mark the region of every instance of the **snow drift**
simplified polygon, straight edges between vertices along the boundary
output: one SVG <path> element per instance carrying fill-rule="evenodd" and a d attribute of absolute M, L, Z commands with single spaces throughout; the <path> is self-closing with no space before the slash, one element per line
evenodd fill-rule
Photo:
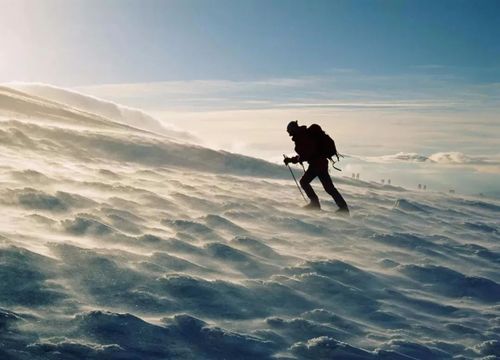
<path fill-rule="evenodd" d="M 192 141 L 196 140 L 195 136 L 187 132 L 177 129 L 173 126 L 165 123 L 161 123 L 151 116 L 140 110 L 131 108 L 70 90 L 57 87 L 46 84 L 28 83 L 10 83 L 8 86 L 28 94 L 56 102 L 62 105 L 69 106 L 75 109 L 93 114 L 137 128 L 181 139 Z"/>
<path fill-rule="evenodd" d="M 55 99 L 0 86 L 1 206 L 3 212 L 0 244 L 0 358 L 29 359 L 122 359 L 126 358 L 181 359 L 412 359 L 495 358 L 500 356 L 500 259 L 499 202 L 489 199 L 407 191 L 345 179 L 337 181 L 353 210 L 351 218 L 334 216 L 335 204 L 323 196 L 324 212 L 303 212 L 297 205 L 300 199 L 286 169 L 257 159 L 206 149 L 153 130 L 135 127 L 119 118 Z"/>

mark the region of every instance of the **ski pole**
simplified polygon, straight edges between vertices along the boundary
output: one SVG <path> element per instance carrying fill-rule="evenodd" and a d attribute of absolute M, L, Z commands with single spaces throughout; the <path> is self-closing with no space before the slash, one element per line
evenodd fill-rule
<path fill-rule="evenodd" d="M 294 175 L 292 170 L 288 164 L 287 163 L 287 167 L 288 167 L 293 178 L 295 182 L 298 189 L 306 203 L 307 203 L 307 200 L 304 195 L 296 179 L 295 175 Z M 286 160 L 286 156 L 284 153 L 283 155 Z"/>

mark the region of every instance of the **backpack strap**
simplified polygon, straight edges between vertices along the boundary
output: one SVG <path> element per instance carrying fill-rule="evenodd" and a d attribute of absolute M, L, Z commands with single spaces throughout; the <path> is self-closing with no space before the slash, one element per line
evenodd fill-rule
<path fill-rule="evenodd" d="M 335 161 L 330 157 L 329 159 L 332 163 L 332 167 L 336 170 L 338 171 L 342 171 L 343 170 L 335 166 Z M 338 154 L 337 157 L 338 159 Z"/>

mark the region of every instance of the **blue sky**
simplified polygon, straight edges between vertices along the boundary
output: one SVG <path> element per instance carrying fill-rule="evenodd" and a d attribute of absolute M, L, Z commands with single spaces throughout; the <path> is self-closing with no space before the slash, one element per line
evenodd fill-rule
<path fill-rule="evenodd" d="M 290 147 L 290 141 L 283 130 L 289 120 L 298 119 L 305 123 L 317 122 L 334 135 L 344 152 L 364 157 L 414 153 L 430 156 L 437 153 L 463 153 L 468 161 L 452 169 L 425 168 L 418 174 L 405 172 L 409 178 L 430 176 L 444 187 L 460 173 L 467 174 L 461 188 L 477 187 L 498 192 L 500 119 L 500 1 L 425 0 L 413 1 L 330 0 L 326 1 L 258 0 L 181 0 L 177 1 L 135 0 L 0 0 L 0 31 L 2 38 L 0 57 L 0 82 L 20 81 L 49 83 L 145 110 L 162 121 L 171 123 L 198 134 L 210 146 L 270 159 L 279 159 Z M 353 164 L 352 171 L 363 171 L 359 164 Z M 376 179 L 387 175 L 371 170 Z"/>
<path fill-rule="evenodd" d="M 366 0 L 322 1 L 181 0 L 177 1 L 84 0 L 0 1 L 3 10 L 0 19 L 4 41 L 1 61 L 0 80 L 40 81 L 72 86 L 88 84 L 205 79 L 226 79 L 237 80 L 274 77 L 291 77 L 325 73 L 337 69 L 351 69 L 370 74 L 424 73 L 438 69 L 463 77 L 464 81 L 500 81 L 500 1 L 370 1 Z"/>

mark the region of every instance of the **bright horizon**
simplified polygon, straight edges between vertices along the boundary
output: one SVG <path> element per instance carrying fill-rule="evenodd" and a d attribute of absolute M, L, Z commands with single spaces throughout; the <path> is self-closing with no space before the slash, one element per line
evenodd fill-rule
<path fill-rule="evenodd" d="M 0 82 L 18 81 L 48 83 L 141 109 L 161 120 L 192 132 L 202 138 L 204 145 L 277 161 L 283 152 L 291 152 L 293 146 L 283 130 L 287 122 L 296 119 L 305 124 L 318 122 L 334 136 L 342 152 L 364 158 L 377 158 L 375 164 L 347 162 L 344 175 L 354 172 L 367 173 L 367 179 L 396 178 L 399 183 L 412 187 L 415 175 L 421 183 L 429 182 L 434 189 L 458 188 L 466 193 L 499 192 L 497 177 L 500 172 L 499 130 L 500 90 L 500 52 L 497 2 L 439 1 L 404 2 L 374 1 L 288 1 L 251 1 L 243 2 L 221 1 L 215 7 L 204 1 L 105 1 L 2 1 L 1 28 L 4 38 L 0 60 Z M 429 156 L 441 153 L 458 153 L 460 161 L 434 166 L 406 165 L 382 166 L 379 160 L 399 153 Z"/>

